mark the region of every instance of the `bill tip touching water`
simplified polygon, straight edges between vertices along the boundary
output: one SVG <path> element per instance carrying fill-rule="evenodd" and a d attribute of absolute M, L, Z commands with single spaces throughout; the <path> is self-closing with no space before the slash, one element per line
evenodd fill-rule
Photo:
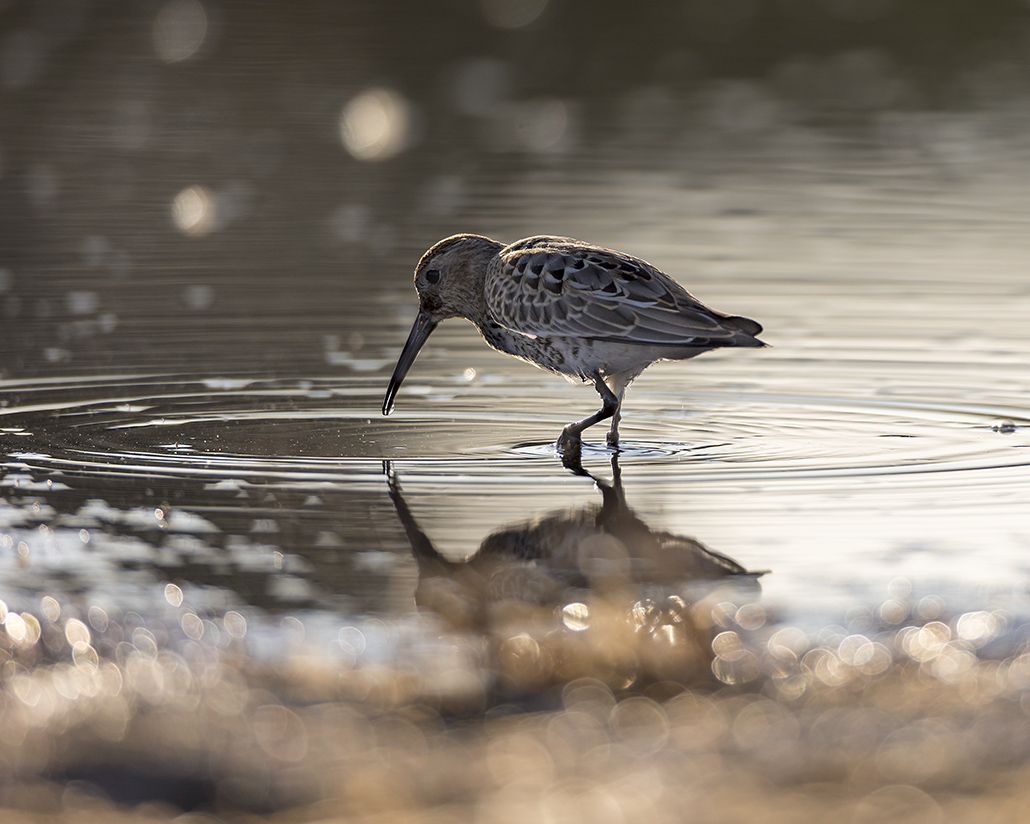
<path fill-rule="evenodd" d="M 420 307 L 388 386 L 382 413 L 390 415 L 401 383 L 431 334 L 442 320 L 460 316 L 474 323 L 489 346 L 571 380 L 592 383 L 602 399 L 601 410 L 565 426 L 555 445 L 563 456 L 578 457 L 584 429 L 611 418 L 607 444 L 617 446 L 621 407 L 626 388 L 646 367 L 659 360 L 684 360 L 720 347 L 762 347 L 760 324 L 748 318 L 726 314 L 707 307 L 669 276 L 639 258 L 565 237 L 533 236 L 508 245 L 480 235 L 462 234 L 443 239 L 424 253 L 415 270 L 414 280 Z"/>

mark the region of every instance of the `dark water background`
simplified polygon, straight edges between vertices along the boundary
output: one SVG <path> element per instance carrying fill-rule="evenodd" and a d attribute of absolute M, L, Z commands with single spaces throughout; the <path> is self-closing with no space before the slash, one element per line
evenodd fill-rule
<path fill-rule="evenodd" d="M 459 694 L 484 711 L 505 696 L 520 708 L 541 685 L 493 658 L 454 652 L 483 642 L 439 634 L 414 607 L 419 572 L 382 467 L 390 460 L 413 516 L 446 559 L 464 559 L 493 531 L 562 507 L 594 507 L 617 470 L 629 505 L 650 530 L 688 537 L 763 575 L 760 589 L 710 625 L 735 633 L 791 631 L 865 677 L 882 676 L 881 655 L 968 674 L 991 641 L 995 661 L 1019 661 L 1030 603 L 1030 335 L 1030 8 L 1024 3 L 767 0 L 633 4 L 495 0 L 435 3 L 67 3 L 0 3 L 0 350 L 0 597 L 10 614 L 7 693 L 9 776 L 86 776 L 117 801 L 138 715 L 130 701 L 108 735 L 101 779 L 68 738 L 72 709 L 30 717 L 63 665 L 132 682 L 126 650 L 169 649 L 200 684 L 198 655 L 240 654 L 290 682 L 297 656 L 354 674 L 401 661 L 438 695 Z M 393 418 L 379 415 L 385 384 L 416 310 L 410 272 L 423 251 L 441 237 L 467 230 L 509 241 L 536 233 L 567 234 L 647 258 L 715 307 L 759 319 L 772 347 L 653 366 L 628 391 L 618 467 L 599 446 L 583 456 L 601 486 L 563 470 L 550 445 L 562 425 L 595 409 L 594 393 L 490 352 L 467 324 L 454 321 L 437 331 L 407 379 Z M 899 809 L 941 811 L 930 784 L 947 773 L 895 776 L 888 746 L 875 781 L 925 794 L 887 799 Z M 291 713 L 244 726 L 276 764 L 304 761 L 260 724 L 294 724 L 290 691 L 267 686 L 266 705 Z M 249 793 L 213 767 L 186 770 L 198 795 L 232 807 Z M 255 806 L 274 808 L 325 794 L 290 782 Z M 915 651 L 892 633 L 929 622 L 948 630 Z M 721 662 L 745 660 L 717 651 L 707 673 L 723 685 L 755 681 Z M 585 670 L 616 697 L 634 681 Z M 588 625 L 567 604 L 558 625 L 576 633 Z M 1006 686 L 1018 708 L 1026 661 Z M 11 809 L 72 801 L 29 801 L 8 791 Z"/>

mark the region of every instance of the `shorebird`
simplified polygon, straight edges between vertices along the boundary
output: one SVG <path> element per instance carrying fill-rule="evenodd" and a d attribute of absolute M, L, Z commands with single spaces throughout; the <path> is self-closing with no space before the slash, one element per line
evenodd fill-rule
<path fill-rule="evenodd" d="M 578 460 L 583 430 L 610 417 L 607 445 L 617 447 L 621 405 L 627 387 L 644 369 L 656 361 L 688 359 L 719 347 L 764 347 L 756 337 L 763 327 L 749 318 L 728 315 L 708 308 L 669 276 L 642 259 L 566 237 L 535 236 L 507 245 L 484 236 L 461 233 L 438 242 L 423 255 L 413 273 L 419 300 L 419 311 L 390 381 L 383 405 L 383 415 L 389 415 L 403 380 L 427 339 L 442 320 L 461 316 L 476 325 L 488 346 L 575 381 L 591 382 L 603 400 L 600 411 L 565 426 L 555 445 L 562 456 Z"/>

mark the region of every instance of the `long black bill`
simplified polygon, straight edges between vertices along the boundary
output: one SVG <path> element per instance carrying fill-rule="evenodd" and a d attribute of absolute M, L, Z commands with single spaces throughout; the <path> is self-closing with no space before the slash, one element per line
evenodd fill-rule
<path fill-rule="evenodd" d="M 424 344 L 438 324 L 428 313 L 420 309 L 410 333 L 401 353 L 389 384 L 382 408 L 383 415 L 389 415 L 393 410 L 395 398 L 403 380 Z"/>

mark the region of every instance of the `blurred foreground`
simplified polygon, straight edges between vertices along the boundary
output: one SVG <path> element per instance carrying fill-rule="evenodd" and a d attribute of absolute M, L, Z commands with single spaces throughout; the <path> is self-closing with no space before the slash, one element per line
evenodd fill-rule
<path fill-rule="evenodd" d="M 362 629 L 346 627 L 331 644 L 306 643 L 274 666 L 251 654 L 237 614 L 204 616 L 204 636 L 194 641 L 175 624 L 139 626 L 131 615 L 109 616 L 99 629 L 65 606 L 60 615 L 8 617 L 3 645 L 3 820 L 212 820 L 179 817 L 183 808 L 235 821 L 241 813 L 283 821 L 357 820 L 462 821 L 675 822 L 689 809 L 692 820 L 849 820 L 865 822 L 1018 821 L 1030 810 L 1027 627 L 1005 627 L 1000 616 L 970 613 L 951 620 L 919 620 L 918 606 L 895 598 L 880 609 L 899 623 L 868 615 L 814 637 L 773 625 L 748 630 L 754 612 L 728 604 L 635 603 L 629 612 L 600 598 L 589 600 L 589 626 L 563 621 L 561 611 L 497 605 L 505 615 L 488 638 L 438 632 L 430 621 L 385 659 L 368 660 L 352 646 Z M 194 612 L 178 608 L 185 628 Z"/>
<path fill-rule="evenodd" d="M 615 822 L 711 821 L 1012 822 L 1030 813 L 1030 626 L 1001 611 L 945 615 L 941 598 L 913 599 L 901 578 L 877 609 L 852 609 L 847 623 L 810 634 L 781 623 L 762 606 L 757 577 L 691 539 L 652 531 L 625 505 L 617 468 L 612 483 L 597 479 L 603 504 L 552 512 L 496 531 L 466 562 L 449 561 L 435 551 L 392 475 L 391 494 L 420 570 L 410 597 L 424 605 L 420 613 L 339 623 L 316 613 L 275 617 L 252 608 L 224 609 L 211 589 L 170 584 L 137 591 L 139 611 L 100 608 L 72 594 L 44 597 L 37 612 L 3 612 L 0 726 L 3 821 L 210 821 Z M 67 553 L 76 525 L 100 539 L 96 506 L 59 521 L 51 543 Z M 171 533 L 191 525 L 171 511 L 163 514 Z M 33 502 L 27 498 L 21 527 L 33 530 Z M 29 563 L 29 545 L 11 547 Z"/>

